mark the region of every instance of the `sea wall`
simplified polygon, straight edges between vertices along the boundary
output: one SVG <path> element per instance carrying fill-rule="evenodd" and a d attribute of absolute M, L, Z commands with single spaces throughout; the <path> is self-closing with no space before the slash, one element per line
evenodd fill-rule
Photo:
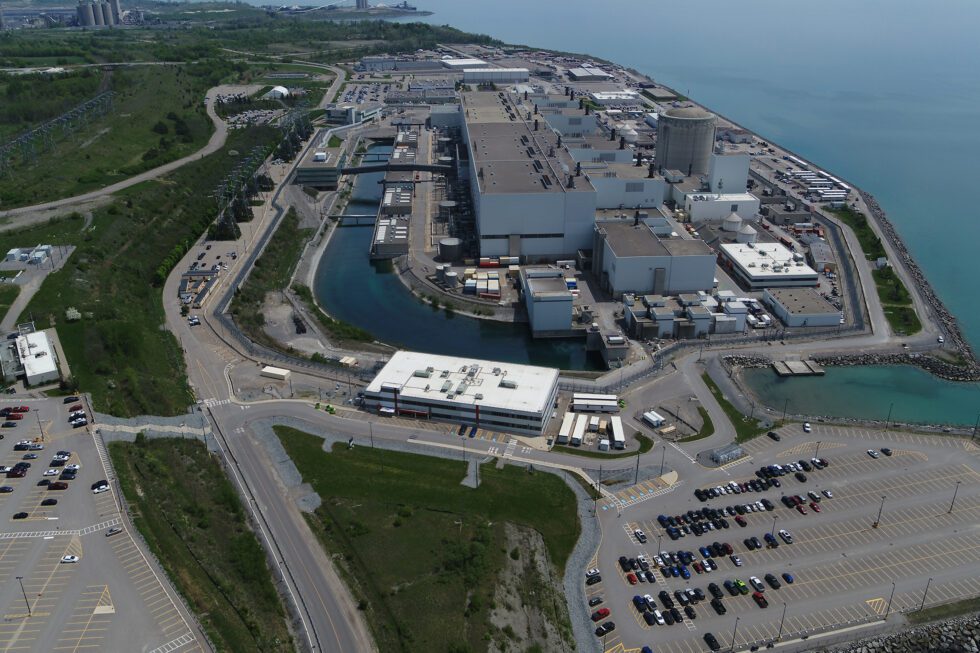
<path fill-rule="evenodd" d="M 909 353 L 874 354 L 829 355 L 816 355 L 811 358 L 819 364 L 825 366 L 888 365 L 914 365 L 923 369 L 940 378 L 952 381 L 967 382 L 980 381 L 980 368 L 976 365 L 957 365 L 926 355 Z"/>
<path fill-rule="evenodd" d="M 976 653 L 980 648 L 980 615 L 972 615 L 965 617 L 915 627 L 892 635 L 873 637 L 836 648 L 828 650 L 832 653 Z"/>
<path fill-rule="evenodd" d="M 970 363 L 972 368 L 977 368 L 976 358 L 971 346 L 964 337 L 956 319 L 945 306 L 932 287 L 900 237 L 884 211 L 873 196 L 867 192 L 861 191 L 862 198 L 870 210 L 882 233 L 888 240 L 891 246 L 901 259 L 925 300 L 930 306 L 947 336 L 949 343 L 959 350 Z M 969 378 L 973 380 L 980 377 L 980 369 L 974 369 L 975 376 Z"/>

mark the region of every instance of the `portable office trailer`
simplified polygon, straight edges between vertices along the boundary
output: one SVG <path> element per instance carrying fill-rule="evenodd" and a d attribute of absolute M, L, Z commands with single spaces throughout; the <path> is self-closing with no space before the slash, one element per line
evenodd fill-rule
<path fill-rule="evenodd" d="M 268 366 L 261 368 L 260 376 L 286 381 L 290 375 L 290 371 L 285 369 Z"/>
<path fill-rule="evenodd" d="M 602 400 L 582 400 L 584 401 L 575 400 L 572 407 L 575 412 L 602 413 L 609 413 L 618 412 L 619 408 L 618 401 Z"/>
<path fill-rule="evenodd" d="M 571 444 L 574 446 L 580 446 L 582 442 L 588 423 L 589 417 L 586 415 L 579 415 L 576 421 L 574 429 L 571 438 Z"/>
<path fill-rule="evenodd" d="M 615 449 L 625 449 L 626 444 L 625 435 L 622 424 L 621 416 L 613 416 L 610 418 L 612 431 L 612 444 Z"/>
<path fill-rule="evenodd" d="M 654 428 L 658 428 L 664 425 L 666 422 L 665 418 L 658 413 L 654 411 L 650 411 L 643 414 L 644 421 Z"/>
<path fill-rule="evenodd" d="M 572 412 L 565 412 L 561 426 L 558 433 L 557 440 L 557 444 L 568 444 L 572 430 L 573 429 L 576 415 Z"/>

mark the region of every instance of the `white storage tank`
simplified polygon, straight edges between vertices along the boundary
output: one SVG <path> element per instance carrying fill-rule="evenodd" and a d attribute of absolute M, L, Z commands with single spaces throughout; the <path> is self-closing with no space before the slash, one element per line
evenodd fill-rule
<path fill-rule="evenodd" d="M 735 240 L 739 243 L 752 243 L 756 242 L 757 232 L 750 224 L 743 224 L 739 230 Z"/>
<path fill-rule="evenodd" d="M 742 219 L 737 214 L 733 212 L 726 218 L 724 220 L 722 224 L 722 230 L 728 232 L 734 233 L 739 231 L 742 225 Z"/>

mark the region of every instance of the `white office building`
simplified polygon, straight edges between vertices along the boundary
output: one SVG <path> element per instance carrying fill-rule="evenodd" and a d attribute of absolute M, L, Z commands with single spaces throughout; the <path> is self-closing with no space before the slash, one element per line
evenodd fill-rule
<path fill-rule="evenodd" d="M 714 193 L 693 191 L 685 193 L 683 203 L 684 209 L 692 222 L 710 222 L 723 220 L 733 213 L 744 220 L 755 220 L 761 203 L 758 198 L 751 194 L 743 192 L 735 193 Z"/>
<path fill-rule="evenodd" d="M 804 262 L 802 255 L 792 252 L 780 243 L 749 243 L 745 244 L 720 244 L 719 262 L 744 288 L 751 290 L 767 288 L 776 288 L 816 286 L 818 282 L 818 273 Z"/>
<path fill-rule="evenodd" d="M 545 431 L 552 416 L 557 398 L 559 373 L 558 369 L 403 351 L 395 354 L 367 387 L 364 394 L 365 409 L 381 414 L 400 415 L 463 424 L 469 427 L 539 436 Z"/>
<path fill-rule="evenodd" d="M 736 154 L 713 154 L 709 160 L 708 184 L 712 193 L 745 193 L 749 173 L 750 155 L 742 153 Z"/>

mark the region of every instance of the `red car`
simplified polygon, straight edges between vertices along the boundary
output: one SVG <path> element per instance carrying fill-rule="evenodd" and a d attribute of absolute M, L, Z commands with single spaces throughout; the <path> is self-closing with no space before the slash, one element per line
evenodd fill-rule
<path fill-rule="evenodd" d="M 30 408 L 27 406 L 17 406 L 11 408 L 11 411 L 17 413 L 25 413 L 29 412 Z"/>
<path fill-rule="evenodd" d="M 797 504 L 796 508 L 799 513 L 804 515 L 808 513 L 806 509 L 802 504 Z"/>
<path fill-rule="evenodd" d="M 741 515 L 737 515 L 734 519 L 741 527 L 746 527 L 747 523 L 745 519 Z"/>
<path fill-rule="evenodd" d="M 600 608 L 592 614 L 591 618 L 595 622 L 601 621 L 606 618 L 610 615 L 610 610 L 607 608 Z"/>
<path fill-rule="evenodd" d="M 757 591 L 755 591 L 752 596 L 755 601 L 760 608 L 768 608 L 768 602 L 765 598 L 763 594 Z"/>
<path fill-rule="evenodd" d="M 811 502 L 809 505 L 813 511 L 818 513 L 822 511 L 821 510 L 820 505 L 815 502 Z"/>
<path fill-rule="evenodd" d="M 6 419 L 11 420 L 20 420 L 24 419 L 22 414 L 12 412 L 6 416 Z"/>
<path fill-rule="evenodd" d="M 638 581 L 634 573 L 629 573 L 626 578 L 630 585 L 635 585 L 639 582 Z"/>
<path fill-rule="evenodd" d="M 69 408 L 69 412 L 74 412 L 78 411 L 83 410 L 83 406 L 79 403 L 74 405 Z"/>

